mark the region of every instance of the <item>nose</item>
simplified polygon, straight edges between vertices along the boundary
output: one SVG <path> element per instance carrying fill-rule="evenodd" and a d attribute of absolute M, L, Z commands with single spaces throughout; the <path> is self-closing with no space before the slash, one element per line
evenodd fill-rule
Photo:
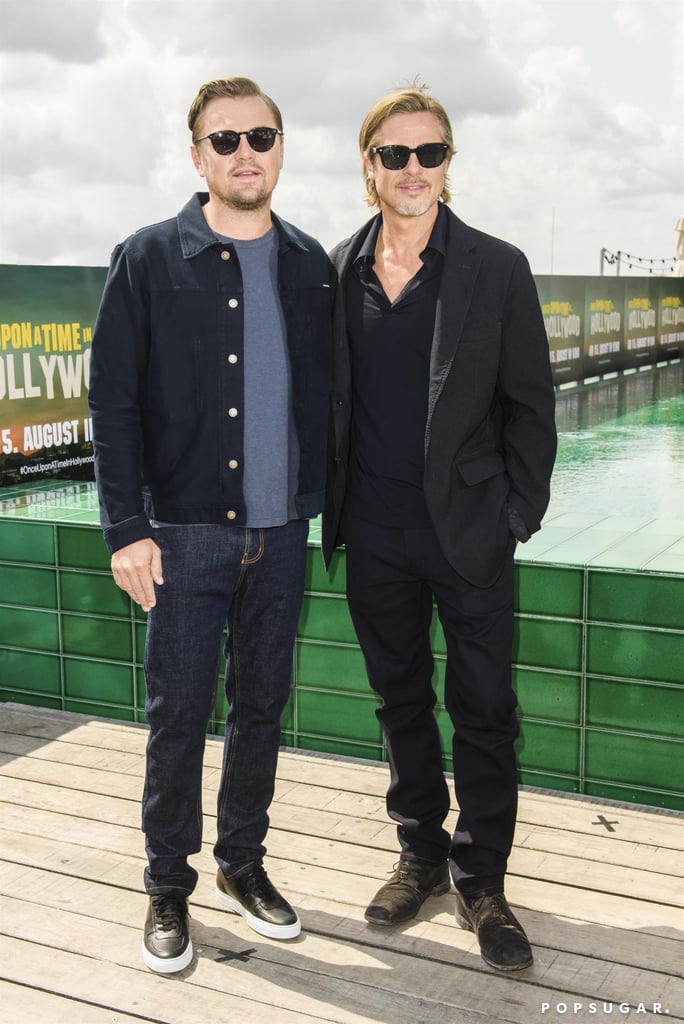
<path fill-rule="evenodd" d="M 410 153 L 408 162 L 405 169 L 407 171 L 412 175 L 420 174 L 422 169 L 416 153 Z"/>
<path fill-rule="evenodd" d="M 239 156 L 243 157 L 247 155 L 251 155 L 253 151 L 247 139 L 247 135 L 241 135 L 239 139 L 239 144 L 233 155 L 237 157 Z"/>

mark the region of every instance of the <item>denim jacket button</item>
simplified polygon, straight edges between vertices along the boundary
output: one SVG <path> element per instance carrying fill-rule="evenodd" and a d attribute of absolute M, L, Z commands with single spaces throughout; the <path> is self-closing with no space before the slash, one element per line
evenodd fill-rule
<path fill-rule="evenodd" d="M 228 305 L 231 309 L 235 309 L 239 304 L 238 300 L 234 298 L 233 298 L 229 300 Z"/>
<path fill-rule="evenodd" d="M 229 520 L 233 520 L 237 517 L 237 513 L 233 510 L 230 510 L 226 512 L 226 516 Z"/>

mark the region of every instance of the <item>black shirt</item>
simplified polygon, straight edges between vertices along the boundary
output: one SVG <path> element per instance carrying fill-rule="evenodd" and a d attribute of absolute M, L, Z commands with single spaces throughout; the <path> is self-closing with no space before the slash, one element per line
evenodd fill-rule
<path fill-rule="evenodd" d="M 354 393 L 349 478 L 345 510 L 368 521 L 404 528 L 427 527 L 430 522 L 423 493 L 424 445 L 428 401 L 430 357 L 438 293 L 446 248 L 448 225 L 445 211 L 441 205 L 427 246 L 420 255 L 423 265 L 391 304 L 374 270 L 376 240 L 383 220 L 378 216 L 350 268 L 347 281 L 346 300 L 347 331 L 350 345 Z"/>

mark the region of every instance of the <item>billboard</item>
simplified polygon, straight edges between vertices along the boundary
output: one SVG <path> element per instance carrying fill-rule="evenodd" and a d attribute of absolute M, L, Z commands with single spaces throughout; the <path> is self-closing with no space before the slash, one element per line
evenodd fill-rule
<path fill-rule="evenodd" d="M 1 266 L 0 271 L 0 486 L 34 481 L 43 477 L 77 480 L 93 479 L 93 460 L 90 419 L 87 402 L 92 331 L 106 275 L 106 268 L 94 268 Z"/>
<path fill-rule="evenodd" d="M 77 481 L 94 479 L 91 427 L 87 401 L 92 333 L 107 272 L 106 268 L 0 265 L 0 486 L 53 478 Z M 547 332 L 554 383 L 560 385 L 590 379 L 684 356 L 684 278 L 627 277 L 535 276 Z"/>

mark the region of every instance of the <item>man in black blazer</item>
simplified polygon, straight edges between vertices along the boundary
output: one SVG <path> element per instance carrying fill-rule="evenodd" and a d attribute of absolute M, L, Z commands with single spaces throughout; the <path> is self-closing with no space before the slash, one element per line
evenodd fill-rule
<path fill-rule="evenodd" d="M 446 892 L 454 879 L 457 922 L 476 933 L 484 960 L 500 970 L 520 970 L 532 964 L 531 945 L 504 896 L 504 879 L 513 839 L 517 807 L 517 773 L 514 750 L 518 727 L 511 673 L 513 630 L 513 558 L 515 546 L 539 529 L 547 505 L 556 445 L 553 390 L 546 333 L 532 274 L 524 255 L 513 246 L 467 226 L 450 211 L 447 172 L 455 148 L 447 111 L 420 85 L 381 97 L 365 118 L 359 140 L 369 205 L 380 213 L 331 253 L 337 272 L 331 441 L 327 507 L 323 524 L 323 551 L 328 565 L 335 545 L 346 546 L 348 602 L 371 684 L 383 702 L 377 713 L 387 742 L 391 775 L 387 798 L 388 815 L 398 824 L 399 861 L 392 876 L 368 905 L 366 919 L 374 925 L 393 925 L 414 917 L 426 897 Z M 434 601 L 448 649 L 443 697 L 453 730 L 453 766 L 459 815 L 453 837 L 443 828 L 450 804 L 436 719 L 430 634 Z"/>

